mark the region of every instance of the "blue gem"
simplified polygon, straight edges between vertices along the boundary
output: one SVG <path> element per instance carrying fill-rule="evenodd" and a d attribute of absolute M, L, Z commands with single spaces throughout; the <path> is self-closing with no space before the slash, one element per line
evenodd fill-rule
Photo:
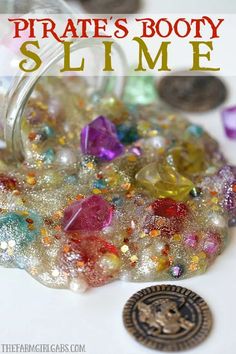
<path fill-rule="evenodd" d="M 201 126 L 192 124 L 193 125 L 191 125 L 187 128 L 187 132 L 194 136 L 198 138 L 202 136 L 204 132 L 203 128 Z"/>
<path fill-rule="evenodd" d="M 53 149 L 50 148 L 44 152 L 43 155 L 43 161 L 45 164 L 49 164 L 53 163 L 53 162 L 55 158 L 55 153 Z"/>
<path fill-rule="evenodd" d="M 136 126 L 132 126 L 124 124 L 123 124 L 116 126 L 117 130 L 117 134 L 120 141 L 125 144 L 130 144 L 138 140 L 139 138 L 139 137 Z"/>

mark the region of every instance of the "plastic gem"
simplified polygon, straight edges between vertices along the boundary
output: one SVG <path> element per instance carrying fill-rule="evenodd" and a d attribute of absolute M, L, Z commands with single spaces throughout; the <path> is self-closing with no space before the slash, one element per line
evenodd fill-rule
<path fill-rule="evenodd" d="M 142 169 L 137 173 L 136 178 L 137 182 L 151 192 L 153 196 L 161 198 L 169 197 L 178 201 L 184 200 L 189 197 L 189 192 L 193 189 L 194 185 L 190 180 L 183 176 L 179 174 L 175 168 L 166 163 L 151 163 Z"/>
<path fill-rule="evenodd" d="M 222 118 L 225 131 L 226 134 L 228 138 L 232 139 L 236 139 L 236 108 L 235 106 L 233 107 L 227 108 L 222 111 Z"/>
<path fill-rule="evenodd" d="M 114 124 L 106 118 L 102 116 L 100 116 L 93 121 L 82 129 L 81 136 L 81 149 L 84 154 L 93 155 L 100 158 L 105 160 L 110 161 L 121 155 L 124 151 L 124 147 L 119 141 L 117 135 L 116 129 Z"/>
<path fill-rule="evenodd" d="M 98 231 L 111 224 L 112 218 L 113 213 L 112 206 L 100 196 L 95 195 L 87 198 L 80 201 L 76 201 L 66 208 L 64 212 L 63 223 L 63 229 L 68 232 L 75 231 Z"/>

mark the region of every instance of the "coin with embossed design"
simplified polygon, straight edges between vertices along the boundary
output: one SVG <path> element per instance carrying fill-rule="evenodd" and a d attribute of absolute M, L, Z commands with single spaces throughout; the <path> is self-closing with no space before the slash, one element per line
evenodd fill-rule
<path fill-rule="evenodd" d="M 144 345 L 153 349 L 164 351 L 182 351 L 193 347 L 201 343 L 208 335 L 212 326 L 212 316 L 209 308 L 206 302 L 198 295 L 192 291 L 180 286 L 170 285 L 158 285 L 143 289 L 136 293 L 129 299 L 124 308 L 123 315 L 124 324 L 129 333 L 138 341 Z"/>
<path fill-rule="evenodd" d="M 85 9 L 87 11 L 93 14 L 129 14 L 137 12 L 139 8 L 140 4 L 140 0 L 118 0 L 120 1 L 114 0 L 80 0 L 81 3 Z"/>
<path fill-rule="evenodd" d="M 172 76 L 167 76 L 161 79 L 157 87 L 160 97 L 171 106 L 180 110 L 190 112 L 204 112 L 216 108 L 225 101 L 227 95 L 227 91 L 225 86 L 221 79 L 212 75 L 202 73 L 193 74 L 189 75 L 189 72 L 177 72 Z"/>

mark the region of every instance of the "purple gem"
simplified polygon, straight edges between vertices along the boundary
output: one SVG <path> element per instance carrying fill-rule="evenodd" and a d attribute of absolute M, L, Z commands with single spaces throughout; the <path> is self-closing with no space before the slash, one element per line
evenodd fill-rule
<path fill-rule="evenodd" d="M 118 138 L 115 126 L 112 122 L 103 116 L 100 116 L 94 120 L 83 128 L 81 134 L 81 149 L 84 154 L 91 155 L 95 156 L 107 161 L 110 161 L 114 159 L 124 153 L 124 146 L 120 142 Z"/>
<path fill-rule="evenodd" d="M 236 106 L 235 106 L 224 109 L 222 112 L 222 118 L 225 131 L 226 134 L 228 138 L 232 139 L 236 139 Z"/>
<path fill-rule="evenodd" d="M 220 248 L 221 240 L 218 234 L 214 233 L 209 233 L 206 237 L 203 243 L 203 251 L 210 256 L 213 255 L 217 254 Z"/>
<path fill-rule="evenodd" d="M 182 275 L 184 270 L 183 266 L 179 265 L 176 265 L 172 266 L 170 270 L 171 274 L 174 278 L 178 278 Z"/>
<path fill-rule="evenodd" d="M 184 241 L 186 245 L 187 246 L 191 248 L 195 248 L 197 246 L 198 242 L 198 238 L 197 234 L 193 233 L 191 233 L 187 234 L 184 238 Z"/>

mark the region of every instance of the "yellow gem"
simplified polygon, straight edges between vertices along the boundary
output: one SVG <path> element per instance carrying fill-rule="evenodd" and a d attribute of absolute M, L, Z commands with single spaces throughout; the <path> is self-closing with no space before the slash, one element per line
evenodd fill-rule
<path fill-rule="evenodd" d="M 185 176 L 191 176 L 202 172 L 206 170 L 207 166 L 205 156 L 204 149 L 196 144 L 188 142 L 184 142 L 181 146 L 173 148 L 169 152 L 167 156 L 167 160 L 176 168 L 178 172 Z"/>
<path fill-rule="evenodd" d="M 164 198 L 168 197 L 173 199 L 177 201 L 181 201 L 185 200 L 189 196 L 189 192 L 193 189 L 194 185 L 190 180 L 178 173 L 176 169 L 165 161 L 162 161 L 162 163 L 160 162 L 151 163 L 143 168 L 137 173 L 135 177 L 137 182 L 152 193 L 153 196 L 160 198 Z"/>

